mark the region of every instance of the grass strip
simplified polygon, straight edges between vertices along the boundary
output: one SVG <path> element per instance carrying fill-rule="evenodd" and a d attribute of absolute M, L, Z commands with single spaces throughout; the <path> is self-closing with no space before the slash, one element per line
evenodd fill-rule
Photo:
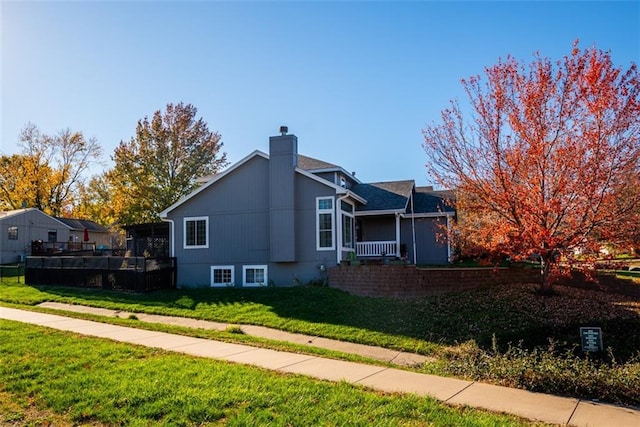
<path fill-rule="evenodd" d="M 123 311 L 188 317 L 234 324 L 254 324 L 317 336 L 436 356 L 439 360 L 421 368 L 422 372 L 449 376 L 453 375 L 538 391 L 599 399 L 611 402 L 640 406 L 640 396 L 627 384 L 637 384 L 640 358 L 640 334 L 634 333 L 640 329 L 640 301 L 629 297 L 601 292 L 558 286 L 553 296 L 539 295 L 536 285 L 527 284 L 491 287 L 454 294 L 411 300 L 356 297 L 333 289 L 309 287 L 251 289 L 184 289 L 145 294 L 133 294 L 60 287 L 35 287 L 18 284 L 16 279 L 0 282 L 0 301 L 31 305 L 46 301 L 74 303 Z M 606 351 L 591 357 L 580 352 L 579 326 L 597 326 L 602 328 Z M 236 340 L 253 339 L 245 335 L 230 334 Z M 534 366 L 533 370 L 519 368 L 530 364 Z M 552 352 L 547 351 L 550 341 L 554 347 Z M 589 369 L 577 369 L 584 362 Z M 565 381 L 577 376 L 573 384 Z"/>
<path fill-rule="evenodd" d="M 222 331 L 209 329 L 193 328 L 182 326 L 143 321 L 133 318 L 109 317 L 88 313 L 61 310 L 35 306 L 27 306 L 0 302 L 0 307 L 5 306 L 19 309 L 64 316 L 67 317 L 141 329 L 155 331 L 232 343 L 243 344 L 256 347 L 302 354 L 312 355 L 321 357 L 396 368 L 410 370 L 410 368 L 355 354 L 342 352 L 309 345 L 305 345 L 253 336 L 244 333 L 240 333 L 241 327 L 233 325 Z"/>
<path fill-rule="evenodd" d="M 51 424 L 62 425 L 145 425 L 176 426 L 215 425 L 238 426 L 264 425 L 283 426 L 289 425 L 412 426 L 427 425 L 450 426 L 520 426 L 532 424 L 512 416 L 494 414 L 474 409 L 449 407 L 429 398 L 375 392 L 345 383 L 335 383 L 313 380 L 302 376 L 278 374 L 261 369 L 212 360 L 173 354 L 168 352 L 77 335 L 9 321 L 0 321 L 0 423 L 7 425 Z"/>

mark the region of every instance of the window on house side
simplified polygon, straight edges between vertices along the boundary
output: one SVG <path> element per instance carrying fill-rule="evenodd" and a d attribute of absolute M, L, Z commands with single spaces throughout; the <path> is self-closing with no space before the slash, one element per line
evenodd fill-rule
<path fill-rule="evenodd" d="M 234 275 L 234 266 L 211 266 L 211 287 L 221 287 L 232 286 L 235 284 Z"/>
<path fill-rule="evenodd" d="M 343 224 L 342 231 L 343 237 L 342 241 L 343 247 L 348 248 L 354 248 L 353 235 L 353 217 L 343 214 Z"/>
<path fill-rule="evenodd" d="M 341 210 L 348 213 L 353 214 L 354 208 L 351 204 L 343 200 L 341 202 Z"/>
<path fill-rule="evenodd" d="M 243 286 L 266 286 L 268 282 L 268 269 L 267 265 L 248 265 L 243 267 Z"/>
<path fill-rule="evenodd" d="M 316 223 L 317 229 L 317 250 L 330 250 L 334 249 L 334 219 L 333 200 L 332 196 L 327 198 L 317 198 L 317 209 L 316 207 L 317 219 Z"/>
<path fill-rule="evenodd" d="M 346 201 L 342 200 L 340 206 L 341 213 L 342 237 L 342 248 L 352 249 L 355 247 L 354 238 L 354 218 L 353 214 L 354 210 L 354 206 Z"/>
<path fill-rule="evenodd" d="M 208 248 L 208 217 L 188 217 L 184 219 L 184 246 L 186 249 L 203 248 Z"/>
<path fill-rule="evenodd" d="M 11 240 L 18 240 L 18 227 L 16 226 L 11 226 L 9 227 L 8 228 L 8 239 Z"/>

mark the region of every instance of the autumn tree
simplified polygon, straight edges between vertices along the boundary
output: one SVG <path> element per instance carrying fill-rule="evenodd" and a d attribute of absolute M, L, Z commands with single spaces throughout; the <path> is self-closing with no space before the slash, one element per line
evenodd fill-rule
<path fill-rule="evenodd" d="M 455 203 L 460 217 L 455 234 L 470 248 L 517 259 L 534 255 L 541 259 L 543 289 L 552 286 L 551 273 L 560 261 L 580 250 L 594 249 L 607 237 L 628 238 L 640 211 L 640 86 L 635 63 L 626 70 L 614 67 L 609 53 L 593 48 L 580 50 L 576 41 L 570 55 L 554 62 L 538 55 L 527 67 L 510 56 L 485 70 L 485 74 L 461 81 L 471 104 L 463 108 L 455 101 L 441 113 L 442 123 L 429 125 L 423 132 L 428 171 L 443 187 L 455 189 L 458 197 Z"/>
<path fill-rule="evenodd" d="M 21 130 L 19 146 L 22 150 L 21 154 L 0 157 L 0 209 L 17 209 L 25 206 L 38 208 L 51 215 L 59 216 L 70 211 L 77 189 L 83 182 L 92 164 L 99 162 L 103 150 L 94 138 L 86 139 L 82 133 L 64 129 L 53 135 L 43 134 L 36 125 L 29 123 Z"/>
<path fill-rule="evenodd" d="M 86 184 L 79 187 L 76 199 L 71 215 L 75 218 L 83 218 L 90 219 L 95 222 L 109 228 L 114 226 L 117 222 L 117 214 L 121 209 L 115 204 L 117 199 L 114 188 L 106 177 L 106 172 L 98 175 L 93 176 Z"/>
<path fill-rule="evenodd" d="M 196 178 L 215 173 L 227 164 L 226 153 L 219 153 L 222 145 L 220 134 L 209 130 L 206 122 L 201 118 L 196 118 L 197 109 L 193 105 L 180 103 L 175 105 L 167 104 L 165 112 L 156 111 L 150 120 L 146 117 L 138 122 L 135 136 L 128 142 L 122 141 L 116 149 L 113 158 L 115 165 L 107 174 L 107 179 L 114 190 L 114 204 L 119 207 L 116 215 L 121 223 L 126 224 L 159 221 L 158 213 L 196 188 Z"/>

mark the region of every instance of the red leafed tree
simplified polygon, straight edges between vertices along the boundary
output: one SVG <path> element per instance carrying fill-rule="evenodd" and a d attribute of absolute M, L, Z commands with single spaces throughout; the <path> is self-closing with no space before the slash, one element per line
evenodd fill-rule
<path fill-rule="evenodd" d="M 485 70 L 485 77 L 477 76 L 461 81 L 471 102 L 468 110 L 453 100 L 450 108 L 442 111 L 442 123 L 429 125 L 423 132 L 428 172 L 445 188 L 455 189 L 458 215 L 455 236 L 463 248 L 520 259 L 534 255 L 542 259 L 542 287 L 549 290 L 558 260 L 567 259 L 580 250 L 594 250 L 604 239 L 631 240 L 637 237 L 637 223 L 640 211 L 640 90 L 638 71 L 634 63 L 626 70 L 614 66 L 609 53 L 593 48 L 580 50 L 576 41 L 570 55 L 556 62 L 538 56 L 527 66 L 510 56 Z"/>

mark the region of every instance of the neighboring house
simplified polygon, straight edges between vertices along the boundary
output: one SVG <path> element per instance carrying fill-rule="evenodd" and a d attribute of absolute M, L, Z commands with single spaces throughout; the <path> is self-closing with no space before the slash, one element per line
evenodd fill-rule
<path fill-rule="evenodd" d="M 42 242 L 41 248 L 56 251 L 65 251 L 76 247 L 81 250 L 85 237 L 89 237 L 89 241 L 98 245 L 109 245 L 110 235 L 107 229 L 90 221 L 80 220 L 72 220 L 53 217 L 35 208 L 12 210 L 13 211 L 0 212 L 0 264 L 13 263 L 24 260 L 31 252 L 33 242 Z"/>
<path fill-rule="evenodd" d="M 352 251 L 359 257 L 401 257 L 418 264 L 443 264 L 449 261 L 450 247 L 436 238 L 454 214 L 445 204 L 440 194 L 427 187 L 416 187 L 413 180 L 374 183 L 363 183 L 342 167 L 298 154 L 296 135 L 287 135 L 284 127 L 281 136 L 270 137 L 268 154 L 256 150 L 221 173 L 209 178 L 202 186 L 160 213 L 161 218 L 170 223 L 170 255 L 177 257 L 179 286 L 265 286 L 269 284 L 283 286 L 322 278 L 327 269 L 347 259 Z"/>
<path fill-rule="evenodd" d="M 112 236 L 109 230 L 105 227 L 90 220 L 55 217 L 54 218 L 66 225 L 69 229 L 68 242 L 78 243 L 79 242 L 89 242 L 95 245 L 96 249 L 104 249 L 112 247 Z"/>

